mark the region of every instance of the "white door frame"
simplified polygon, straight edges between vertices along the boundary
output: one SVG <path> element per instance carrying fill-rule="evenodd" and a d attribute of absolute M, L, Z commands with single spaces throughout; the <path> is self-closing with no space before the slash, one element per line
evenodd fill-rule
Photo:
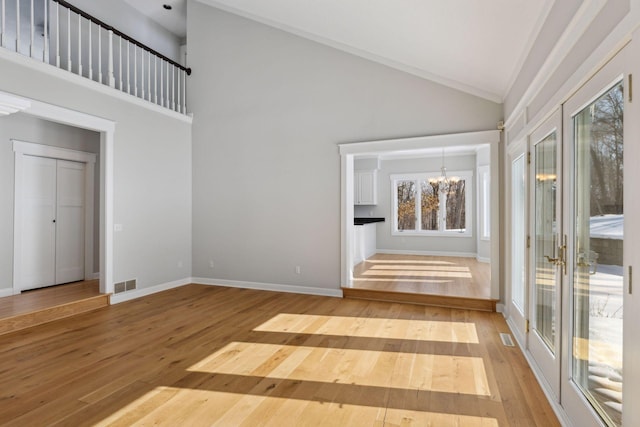
<path fill-rule="evenodd" d="M 526 319 L 528 319 L 529 260 L 529 250 L 523 241 L 525 276 L 524 274 L 523 306 L 520 311 L 515 305 L 513 299 L 513 284 L 511 280 L 513 272 L 513 255 L 515 250 L 512 239 L 514 219 L 512 190 L 514 178 L 512 168 L 515 160 L 523 156 L 525 189 L 524 200 L 524 230 L 523 240 L 529 233 L 528 225 L 529 221 L 529 203 L 528 196 L 529 192 L 527 155 L 528 149 L 526 139 L 522 139 L 509 145 L 506 156 L 507 160 L 505 170 L 505 204 L 506 210 L 505 227 L 507 231 L 505 240 L 506 272 L 506 281 L 512 285 L 505 287 L 505 299 L 506 319 L 522 348 L 526 348 Z"/>
<path fill-rule="evenodd" d="M 22 251 L 23 207 L 22 198 L 17 196 L 23 193 L 24 156 L 31 156 L 44 157 L 59 160 L 65 160 L 85 163 L 85 202 L 84 231 L 85 235 L 84 248 L 85 255 L 84 264 L 84 280 L 93 280 L 94 267 L 93 263 L 94 229 L 94 181 L 96 154 L 12 139 L 15 156 L 14 181 L 15 194 L 14 205 L 14 265 L 13 282 L 14 294 L 20 293 L 23 284 L 22 275 Z"/>
<path fill-rule="evenodd" d="M 0 98 L 4 104 L 16 105 L 20 107 L 17 111 L 50 121 L 99 132 L 100 136 L 100 242 L 99 250 L 100 254 L 100 293 L 113 293 L 113 227 L 114 195 L 113 191 L 114 183 L 113 175 L 114 167 L 114 160 L 113 156 L 114 146 L 115 122 L 95 116 L 75 111 L 58 106 L 0 91 Z M 13 288 L 15 293 L 16 287 L 15 274 Z"/>
<path fill-rule="evenodd" d="M 338 144 L 341 157 L 341 286 L 346 287 L 351 286 L 353 277 L 353 252 L 354 190 L 354 155 L 379 154 L 387 152 L 409 152 L 415 150 L 438 147 L 448 147 L 485 144 L 490 144 L 491 186 L 491 194 L 500 195 L 500 152 L 501 131 L 497 130 L 484 131 L 387 140 Z M 499 255 L 500 239 L 499 197 L 492 197 L 491 204 L 491 212 L 496 214 L 491 215 L 491 298 L 500 299 L 500 283 L 499 279 L 500 265 Z"/>

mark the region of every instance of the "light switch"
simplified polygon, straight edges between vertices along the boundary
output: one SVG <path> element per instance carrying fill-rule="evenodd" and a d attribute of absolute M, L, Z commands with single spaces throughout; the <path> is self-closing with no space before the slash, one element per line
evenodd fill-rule
<path fill-rule="evenodd" d="M 121 232 L 123 229 L 123 225 L 121 224 L 114 224 L 114 231 L 117 232 Z"/>

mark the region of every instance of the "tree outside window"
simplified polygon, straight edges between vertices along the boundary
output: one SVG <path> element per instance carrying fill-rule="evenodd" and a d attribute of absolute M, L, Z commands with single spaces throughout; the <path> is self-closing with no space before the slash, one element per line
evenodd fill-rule
<path fill-rule="evenodd" d="M 416 234 L 435 234 L 450 235 L 454 233 L 468 235 L 470 231 L 467 226 L 470 221 L 469 217 L 470 207 L 466 192 L 467 185 L 472 175 L 471 171 L 455 173 L 456 178 L 451 178 L 445 186 L 437 173 L 428 174 L 392 175 L 394 208 L 394 232 Z"/>

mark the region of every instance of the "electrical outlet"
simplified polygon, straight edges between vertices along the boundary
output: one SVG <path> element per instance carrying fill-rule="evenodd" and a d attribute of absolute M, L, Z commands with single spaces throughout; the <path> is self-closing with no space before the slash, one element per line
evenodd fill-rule
<path fill-rule="evenodd" d="M 211 260 L 209 262 L 209 267 L 210 269 L 214 269 L 214 262 L 215 261 Z"/>
<path fill-rule="evenodd" d="M 295 273 L 299 275 L 301 274 L 301 268 L 300 266 L 296 266 L 295 269 Z"/>
<path fill-rule="evenodd" d="M 177 266 L 178 268 L 182 268 L 183 267 L 183 263 L 180 259 L 180 261 L 178 261 Z"/>

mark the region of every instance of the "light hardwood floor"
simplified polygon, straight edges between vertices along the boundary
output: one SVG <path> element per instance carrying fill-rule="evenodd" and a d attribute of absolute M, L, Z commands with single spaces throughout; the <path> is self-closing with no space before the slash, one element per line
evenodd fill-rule
<path fill-rule="evenodd" d="M 500 314 L 410 305 L 193 285 L 189 285 L 0 337 L 0 424 L 21 426 L 56 425 L 112 425 L 329 426 L 555 426 L 559 424 L 518 347 L 503 347 L 498 334 L 509 330 Z"/>
<path fill-rule="evenodd" d="M 354 273 L 353 288 L 390 291 L 409 293 L 484 299 L 490 299 L 490 264 L 479 262 L 474 258 L 407 255 L 389 254 L 376 254 L 356 266 Z"/>

